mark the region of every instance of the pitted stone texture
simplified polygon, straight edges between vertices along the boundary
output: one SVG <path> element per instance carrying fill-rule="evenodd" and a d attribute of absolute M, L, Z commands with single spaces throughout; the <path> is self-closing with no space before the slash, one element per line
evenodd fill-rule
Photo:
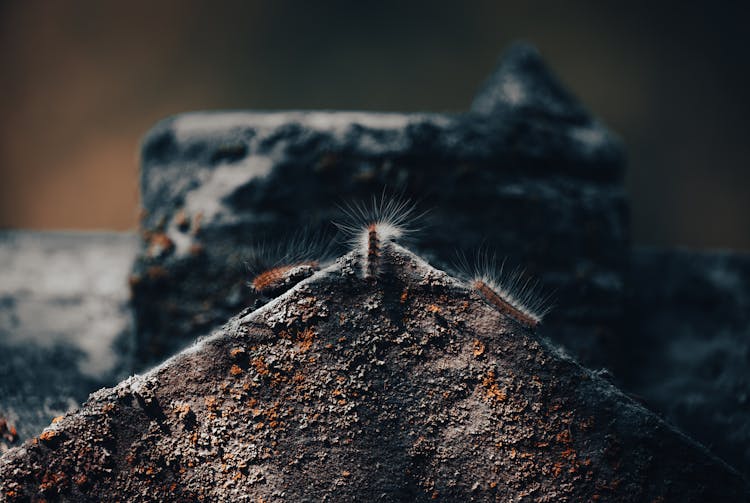
<path fill-rule="evenodd" d="M 737 473 L 598 377 L 490 306 L 479 295 L 395 245 L 385 251 L 391 270 L 376 283 L 359 278 L 360 259 L 352 253 L 259 310 L 234 318 L 216 333 L 152 371 L 95 394 L 78 413 L 68 415 L 34 440 L 0 458 L 0 492 L 10 501 L 32 497 L 82 501 L 115 496 L 124 500 L 193 501 L 628 501 L 748 501 L 748 485 Z"/>
<path fill-rule="evenodd" d="M 557 307 L 544 326 L 549 335 L 564 343 L 586 361 L 607 366 L 605 354 L 617 351 L 611 325 L 621 315 L 623 271 L 627 258 L 627 205 L 620 181 L 624 162 L 620 143 L 596 121 L 561 114 L 563 94 L 549 84 L 550 75 L 533 53 L 510 52 L 500 72 L 505 76 L 517 70 L 517 87 L 536 98 L 516 107 L 506 106 L 463 114 L 414 114 L 347 112 L 222 112 L 185 114 L 162 121 L 149 134 L 143 143 L 141 185 L 145 215 L 142 225 L 144 241 L 134 275 L 134 303 L 138 321 L 139 359 L 151 363 L 184 345 L 240 308 L 256 301 L 249 287 L 244 262 L 261 241 L 277 242 L 303 227 L 317 227 L 340 217 L 338 204 L 380 196 L 384 189 L 418 200 L 421 208 L 431 210 L 414 247 L 444 266 L 454 260 L 457 248 L 470 254 L 482 245 L 538 277 L 555 294 Z M 538 107 L 552 107 L 548 114 Z"/>
<path fill-rule="evenodd" d="M 127 278 L 135 256 L 138 242 L 136 234 L 55 232 L 6 231 L 0 233 L 0 354 L 0 416 L 15 427 L 21 439 L 37 434 L 55 417 L 75 408 L 93 391 L 104 385 L 112 385 L 131 369 L 133 327 L 128 302 Z M 0 449 L 8 446 L 0 437 Z"/>

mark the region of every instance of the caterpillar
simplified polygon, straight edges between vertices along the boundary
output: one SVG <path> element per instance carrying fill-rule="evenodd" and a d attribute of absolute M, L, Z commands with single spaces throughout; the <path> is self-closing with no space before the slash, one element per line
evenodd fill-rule
<path fill-rule="evenodd" d="M 254 277 L 250 283 L 253 288 L 257 293 L 268 296 L 281 293 L 321 269 L 318 261 L 314 261 L 304 262 L 286 265 L 282 265 L 265 270 Z"/>
<path fill-rule="evenodd" d="M 491 256 L 484 252 L 479 251 L 476 256 L 475 264 L 470 267 L 464 254 L 459 255 L 459 276 L 468 282 L 469 286 L 480 294 L 482 298 L 500 312 L 526 327 L 534 329 L 541 323 L 544 317 L 551 309 L 549 297 L 541 294 L 541 289 L 538 282 L 528 278 L 519 268 L 506 273 L 504 261 L 497 265 L 496 254 Z"/>
<path fill-rule="evenodd" d="M 280 241 L 277 245 L 264 244 L 255 248 L 246 263 L 251 275 L 251 279 L 248 284 L 256 294 L 265 297 L 273 297 L 278 296 L 321 269 L 332 257 L 331 240 L 325 232 L 314 232 L 307 230 L 296 234 L 289 239 Z"/>
<path fill-rule="evenodd" d="M 398 197 L 386 197 L 385 192 L 378 200 L 374 195 L 369 205 L 361 203 L 340 207 L 345 217 L 344 221 L 334 223 L 338 228 L 347 235 L 362 259 L 362 276 L 369 281 L 375 281 L 383 272 L 384 251 L 390 243 L 406 237 L 414 232 L 413 223 L 424 214 L 416 215 L 416 205 L 406 198 Z"/>

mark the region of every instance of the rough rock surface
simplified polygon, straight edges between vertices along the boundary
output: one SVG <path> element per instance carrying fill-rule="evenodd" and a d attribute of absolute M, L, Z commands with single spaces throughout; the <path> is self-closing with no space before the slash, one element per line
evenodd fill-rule
<path fill-rule="evenodd" d="M 627 359 L 628 365 L 619 372 L 627 389 L 643 397 L 649 406 L 660 411 L 670 420 L 748 476 L 750 472 L 750 256 L 731 252 L 701 252 L 684 250 L 637 249 L 634 251 L 628 317 L 631 322 L 627 333 L 632 334 Z"/>
<path fill-rule="evenodd" d="M 134 305 L 138 326 L 138 359 L 147 363 L 160 360 L 254 300 L 243 265 L 259 242 L 280 242 L 300 226 L 314 228 L 339 216 L 338 204 L 382 194 L 384 187 L 418 201 L 421 208 L 430 210 L 414 248 L 441 266 L 454 260 L 457 249 L 470 253 L 483 245 L 542 280 L 548 292 L 554 292 L 557 306 L 546 326 L 547 334 L 568 347 L 586 362 L 603 365 L 602 357 L 618 341 L 611 328 L 622 312 L 623 277 L 628 245 L 627 206 L 621 181 L 625 161 L 620 143 L 556 82 L 534 49 L 519 45 L 510 50 L 477 98 L 471 112 L 462 114 L 423 114 L 331 112 L 216 112 L 183 114 L 161 122 L 146 137 L 142 151 L 143 243 L 133 278 Z"/>
<path fill-rule="evenodd" d="M 394 244 L 384 249 L 385 269 L 377 282 L 362 280 L 360 256 L 353 252 L 262 308 L 234 318 L 219 331 L 150 372 L 94 394 L 79 412 L 67 415 L 36 438 L 0 457 L 0 490 L 7 501 L 50 497 L 80 501 L 109 497 L 126 501 L 598 501 L 748 501 L 749 486 L 736 472 L 613 387 L 495 309 L 474 292 Z"/>
<path fill-rule="evenodd" d="M 13 442 L 0 425 L 0 452 L 16 441 L 38 434 L 53 418 L 77 407 L 92 391 L 120 380 L 131 368 L 133 326 L 128 301 L 127 278 L 137 250 L 137 235 L 116 233 L 3 231 L 0 235 L 0 422 L 4 420 L 9 432 L 12 426 L 17 431 Z"/>

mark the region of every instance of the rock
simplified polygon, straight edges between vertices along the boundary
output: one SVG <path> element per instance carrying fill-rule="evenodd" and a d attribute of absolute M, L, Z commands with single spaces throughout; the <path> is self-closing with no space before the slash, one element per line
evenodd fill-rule
<path fill-rule="evenodd" d="M 150 132 L 143 143 L 141 187 L 145 216 L 142 222 L 143 241 L 135 269 L 133 296 L 138 327 L 137 358 L 143 367 L 158 361 L 223 321 L 240 307 L 254 304 L 257 299 L 249 287 L 245 263 L 260 243 L 279 243 L 300 227 L 316 229 L 340 217 L 338 205 L 382 195 L 384 190 L 415 199 L 428 213 L 414 247 L 443 267 L 455 260 L 457 249 L 470 253 L 483 245 L 542 280 L 548 292 L 555 292 L 556 307 L 545 325 L 545 333 L 563 344 L 589 364 L 607 365 L 605 354 L 619 351 L 612 327 L 622 315 L 624 269 L 627 262 L 627 205 L 621 181 L 625 160 L 620 142 L 589 116 L 555 81 L 532 49 L 513 49 L 478 97 L 472 112 L 463 114 L 417 114 L 344 112 L 216 112 L 183 114 L 163 121 Z M 525 100 L 512 107 L 506 94 L 508 78 Z"/>
<path fill-rule="evenodd" d="M 649 406 L 662 412 L 669 420 L 700 441 L 711 447 L 712 451 L 750 476 L 750 255 L 733 252 L 706 252 L 668 249 L 638 248 L 634 250 L 628 313 L 631 321 L 629 333 L 633 334 L 623 368 L 619 372 L 626 387 L 644 398 Z"/>
<path fill-rule="evenodd" d="M 129 500 L 292 501 L 620 501 L 749 501 L 749 486 L 736 472 L 599 377 L 562 354 L 557 348 L 495 309 L 478 294 L 395 244 L 382 250 L 386 270 L 375 282 L 361 279 L 361 256 L 352 252 L 262 308 L 234 317 L 221 329 L 151 371 L 95 393 L 81 409 L 50 426 L 38 437 L 0 457 L 0 492 L 9 501 L 40 497 L 77 501 L 113 497 Z"/>
<path fill-rule="evenodd" d="M 533 116 L 535 120 L 551 120 L 586 125 L 592 122 L 590 115 L 574 96 L 565 88 L 545 64 L 536 48 L 526 43 L 516 43 L 511 46 L 502 57 L 495 71 L 488 79 L 472 103 L 471 111 L 478 113 L 497 116 L 512 111 Z"/>
<path fill-rule="evenodd" d="M 0 355 L 0 420 L 17 432 L 12 442 L 10 434 L 0 439 L 0 451 L 16 441 L 37 434 L 54 417 L 74 409 L 95 389 L 118 382 L 131 367 L 133 327 L 128 302 L 127 278 L 137 249 L 137 236 L 130 234 L 104 233 L 67 233 L 20 231 L 2 231 L 0 235 Z"/>

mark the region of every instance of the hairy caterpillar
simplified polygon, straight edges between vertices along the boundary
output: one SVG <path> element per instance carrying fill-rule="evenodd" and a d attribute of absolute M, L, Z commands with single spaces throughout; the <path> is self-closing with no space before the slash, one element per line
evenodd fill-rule
<path fill-rule="evenodd" d="M 335 223 L 339 229 L 347 235 L 362 259 L 362 273 L 364 278 L 370 281 L 376 280 L 383 270 L 384 251 L 388 244 L 403 238 L 414 232 L 414 228 L 409 224 L 418 219 L 423 215 L 416 215 L 416 205 L 407 199 L 399 197 L 390 198 L 382 194 L 379 201 L 374 195 L 370 204 L 353 204 L 340 208 L 346 217 L 343 223 L 339 222 Z"/>
<path fill-rule="evenodd" d="M 496 257 L 480 251 L 476 255 L 474 266 L 469 266 L 464 254 L 459 255 L 459 275 L 490 304 L 500 312 L 510 317 L 519 323 L 529 328 L 536 328 L 551 308 L 549 304 L 549 297 L 541 295 L 539 283 L 525 276 L 519 268 L 506 273 L 504 261 L 498 267 Z"/>
<path fill-rule="evenodd" d="M 282 241 L 275 245 L 262 245 L 253 250 L 252 255 L 247 262 L 252 278 L 248 284 L 257 294 L 267 297 L 273 297 L 279 295 L 316 272 L 331 259 L 332 254 L 331 245 L 332 241 L 324 232 L 317 233 L 305 231 L 295 235 L 290 239 Z"/>
<path fill-rule="evenodd" d="M 250 283 L 256 292 L 266 295 L 271 295 L 282 292 L 302 280 L 310 276 L 320 269 L 319 262 L 315 261 L 304 262 L 286 265 L 282 265 L 265 270 L 254 277 Z"/>

